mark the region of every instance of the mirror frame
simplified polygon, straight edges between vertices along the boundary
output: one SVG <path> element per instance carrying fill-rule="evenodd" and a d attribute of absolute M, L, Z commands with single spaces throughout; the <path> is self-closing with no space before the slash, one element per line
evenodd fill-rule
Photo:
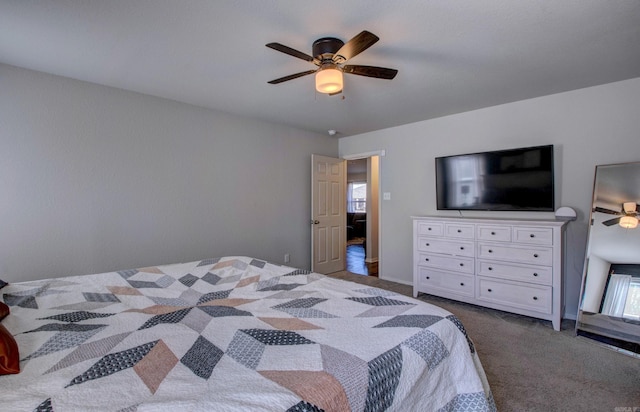
<path fill-rule="evenodd" d="M 576 336 L 589 339 L 596 343 L 634 357 L 640 358 L 640 343 L 632 342 L 626 340 L 592 332 L 581 329 L 581 321 L 587 281 L 587 273 L 589 268 L 590 252 L 593 241 L 592 237 L 594 232 L 593 228 L 595 221 L 594 214 L 598 198 L 596 193 L 598 182 L 598 171 L 604 168 L 615 167 L 637 166 L 638 171 L 640 171 L 640 162 L 628 162 L 624 163 L 596 165 L 594 173 L 591 206 L 589 217 L 587 239 L 579 300 L 575 328 L 575 332 Z M 640 204 L 640 185 L 638 185 L 638 192 L 634 193 L 635 199 L 627 199 L 622 201 L 635 201 Z M 640 226 L 634 229 L 622 229 L 625 230 L 635 230 L 640 232 Z"/>

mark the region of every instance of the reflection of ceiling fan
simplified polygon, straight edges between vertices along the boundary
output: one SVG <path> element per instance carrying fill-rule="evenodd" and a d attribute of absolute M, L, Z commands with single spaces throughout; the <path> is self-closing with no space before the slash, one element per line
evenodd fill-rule
<path fill-rule="evenodd" d="M 314 42 L 312 48 L 313 57 L 279 43 L 267 43 L 267 47 L 312 63 L 318 67 L 317 69 L 305 71 L 269 81 L 270 84 L 277 84 L 311 74 L 316 72 L 316 91 L 333 95 L 341 92 L 343 85 L 342 74 L 345 73 L 383 79 L 393 79 L 399 71 L 382 67 L 355 65 L 343 65 L 346 61 L 366 50 L 379 40 L 377 36 L 367 31 L 363 31 L 346 43 L 336 38 L 328 37 L 319 39 Z"/>
<path fill-rule="evenodd" d="M 640 215 L 640 206 L 634 202 L 625 202 L 621 211 L 616 211 L 604 208 L 599 207 L 595 207 L 593 211 L 614 215 L 619 215 L 619 217 L 602 222 L 606 226 L 611 226 L 617 224 L 625 228 L 635 228 L 638 224 L 638 218 Z"/>

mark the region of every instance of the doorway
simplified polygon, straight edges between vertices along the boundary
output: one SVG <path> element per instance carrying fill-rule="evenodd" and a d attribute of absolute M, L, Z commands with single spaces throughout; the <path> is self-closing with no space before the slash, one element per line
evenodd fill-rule
<path fill-rule="evenodd" d="M 346 230 L 346 270 L 352 273 L 371 276 L 378 276 L 379 212 L 379 155 L 357 158 L 347 160 L 347 188 L 346 201 L 347 215 Z"/>

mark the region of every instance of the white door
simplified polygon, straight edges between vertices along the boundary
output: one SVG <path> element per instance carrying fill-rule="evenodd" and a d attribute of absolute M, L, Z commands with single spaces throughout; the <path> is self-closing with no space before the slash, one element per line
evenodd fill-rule
<path fill-rule="evenodd" d="M 312 193 L 311 197 L 312 205 L 311 221 L 312 229 L 311 237 L 312 251 L 312 271 L 324 274 L 344 270 L 346 266 L 346 160 L 316 155 L 312 155 Z"/>

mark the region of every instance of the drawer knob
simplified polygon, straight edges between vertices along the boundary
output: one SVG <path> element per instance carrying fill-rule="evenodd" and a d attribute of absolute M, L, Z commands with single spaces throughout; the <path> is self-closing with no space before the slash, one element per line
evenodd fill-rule
<path fill-rule="evenodd" d="M 461 281 L 460 286 L 464 286 L 464 282 L 463 284 Z"/>
<path fill-rule="evenodd" d="M 491 232 L 491 235 L 495 235 L 495 232 Z"/>
<path fill-rule="evenodd" d="M 534 238 L 536 236 L 534 234 L 530 234 L 530 238 Z"/>
<path fill-rule="evenodd" d="M 428 280 L 431 278 L 428 276 L 425 278 Z"/>
<path fill-rule="evenodd" d="M 538 276 L 538 273 L 533 273 L 533 276 L 536 277 Z"/>
<path fill-rule="evenodd" d="M 488 289 L 488 292 L 492 292 L 492 289 Z"/>
<path fill-rule="evenodd" d="M 430 246 L 430 244 L 428 243 L 425 244 L 426 246 Z"/>
<path fill-rule="evenodd" d="M 464 263 L 460 263 L 459 266 L 463 267 L 464 265 Z"/>
<path fill-rule="evenodd" d="M 532 255 L 535 257 L 533 258 L 538 258 L 539 255 L 537 254 Z"/>
<path fill-rule="evenodd" d="M 494 252 L 490 249 L 489 248 L 488 253 L 492 253 Z"/>
<path fill-rule="evenodd" d="M 430 227 L 429 226 L 428 231 L 431 231 L 433 229 Z"/>
<path fill-rule="evenodd" d="M 429 260 L 429 258 L 424 258 L 426 259 L 424 260 L 428 262 Z"/>
<path fill-rule="evenodd" d="M 460 250 L 464 250 L 464 246 L 463 248 L 461 245 Z"/>
<path fill-rule="evenodd" d="M 488 270 L 491 271 L 494 269 L 492 267 L 488 267 Z"/>
<path fill-rule="evenodd" d="M 461 233 L 461 230 L 459 229 L 458 228 L 457 233 Z"/>
<path fill-rule="evenodd" d="M 534 295 L 533 300 L 537 300 L 539 299 L 535 296 Z"/>

